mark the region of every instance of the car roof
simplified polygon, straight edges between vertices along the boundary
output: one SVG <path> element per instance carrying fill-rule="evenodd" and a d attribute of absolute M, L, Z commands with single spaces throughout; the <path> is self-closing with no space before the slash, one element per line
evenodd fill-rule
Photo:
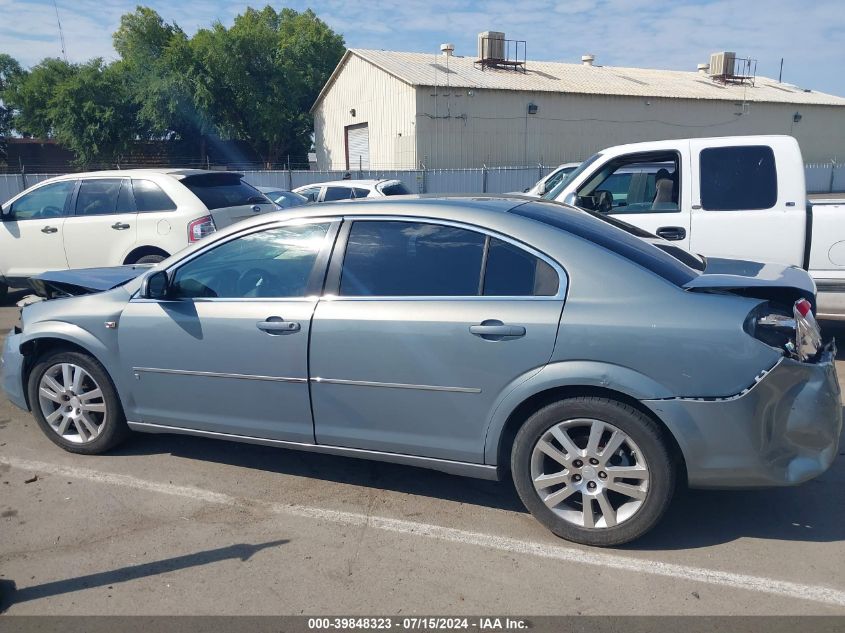
<path fill-rule="evenodd" d="M 393 179 L 347 179 L 345 180 L 341 180 L 318 182 L 308 184 L 296 188 L 299 189 L 308 187 L 327 186 L 359 186 L 374 187 L 379 184 L 390 182 L 400 182 L 399 180 Z"/>
<path fill-rule="evenodd" d="M 140 169 L 110 170 L 106 170 L 86 172 L 79 172 L 64 174 L 47 179 L 51 181 L 95 177 L 119 177 L 148 176 L 152 174 L 157 174 L 166 175 L 179 180 L 192 176 L 211 174 L 220 175 L 218 174 L 236 175 L 243 178 L 243 174 L 239 172 L 220 170 L 186 169 L 182 168 L 138 168 Z"/>

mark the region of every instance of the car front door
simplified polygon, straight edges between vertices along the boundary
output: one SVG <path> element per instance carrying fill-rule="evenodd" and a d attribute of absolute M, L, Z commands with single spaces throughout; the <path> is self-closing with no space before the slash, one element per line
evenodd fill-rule
<path fill-rule="evenodd" d="M 64 245 L 69 268 L 84 268 L 102 266 L 114 266 L 123 264 L 123 259 L 136 243 L 136 212 L 133 203 L 129 178 L 94 178 L 82 180 L 74 197 L 72 214 L 66 220 L 64 230 Z"/>
<path fill-rule="evenodd" d="M 67 180 L 40 186 L 11 202 L 8 214 L 3 214 L 0 239 L 0 272 L 10 280 L 24 279 L 49 270 L 67 269 L 68 264 L 63 244 L 63 232 L 72 194 L 76 185 L 76 180 Z"/>
<path fill-rule="evenodd" d="M 311 374 L 316 440 L 323 444 L 482 463 L 487 421 L 501 393 L 513 382 L 541 369 L 550 358 L 562 309 L 567 279 L 559 266 L 501 236 L 493 236 L 453 224 L 429 221 L 357 220 L 342 229 L 327 281 L 327 297 L 319 302 L 312 327 Z"/>
<path fill-rule="evenodd" d="M 133 297 L 121 316 L 118 333 L 124 371 L 132 387 L 131 401 L 125 403 L 127 418 L 133 422 L 204 431 L 310 443 L 314 441 L 308 382 L 308 345 L 311 321 L 337 223 L 322 220 L 314 223 L 277 225 L 247 231 L 179 262 L 169 271 L 170 290 L 166 301 Z"/>
<path fill-rule="evenodd" d="M 684 178 L 688 170 L 680 153 L 663 151 L 620 156 L 610 161 L 578 189 L 578 204 L 589 209 L 605 213 L 670 241 L 681 248 L 688 249 L 690 244 L 691 225 L 688 200 L 690 188 Z"/>

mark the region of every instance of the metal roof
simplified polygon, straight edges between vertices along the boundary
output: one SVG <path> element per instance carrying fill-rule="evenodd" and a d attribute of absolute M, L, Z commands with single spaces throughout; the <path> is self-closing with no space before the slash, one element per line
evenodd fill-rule
<path fill-rule="evenodd" d="M 474 65 L 475 57 L 447 56 L 436 54 L 359 49 L 349 49 L 316 100 L 316 107 L 352 55 L 359 57 L 409 85 L 416 86 L 448 86 L 456 88 L 502 90 L 663 98 L 785 103 L 800 105 L 820 105 L 845 106 L 845 98 L 805 89 L 757 75 L 754 85 L 722 85 L 701 72 L 618 67 L 537 61 L 527 61 L 525 72 L 487 68 L 483 70 Z"/>

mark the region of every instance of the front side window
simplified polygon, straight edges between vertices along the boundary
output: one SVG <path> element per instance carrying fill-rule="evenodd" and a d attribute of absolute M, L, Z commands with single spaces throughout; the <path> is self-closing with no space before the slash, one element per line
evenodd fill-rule
<path fill-rule="evenodd" d="M 776 205 L 777 197 L 777 177 L 774 153 L 769 146 L 740 146 L 738 147 L 718 147 L 702 149 L 700 155 L 701 203 L 704 210 L 752 210 L 769 209 Z"/>
<path fill-rule="evenodd" d="M 176 205 L 173 201 L 156 183 L 149 180 L 141 179 L 133 179 L 132 184 L 136 206 L 139 212 L 168 211 L 176 210 Z"/>
<path fill-rule="evenodd" d="M 10 215 L 13 220 L 47 219 L 65 216 L 65 212 L 67 199 L 74 189 L 75 180 L 54 183 L 42 186 L 20 197 L 12 204 Z"/>
<path fill-rule="evenodd" d="M 118 179 L 95 179 L 82 181 L 76 199 L 75 214 L 79 216 L 90 216 L 132 212 L 130 196 L 128 194 L 128 180 L 116 178 Z M 123 195 L 120 194 L 123 188 Z"/>
<path fill-rule="evenodd" d="M 604 213 L 623 214 L 667 212 L 679 212 L 680 176 L 677 156 L 673 154 L 656 155 L 623 157 L 606 165 L 578 191 L 579 206 Z"/>
<path fill-rule="evenodd" d="M 393 221 L 358 221 L 353 223 L 348 239 L 340 283 L 340 296 L 477 296 L 479 288 L 485 237 L 479 233 L 459 228 L 434 224 Z"/>
<path fill-rule="evenodd" d="M 280 227 L 246 235 L 230 241 L 202 254 L 177 269 L 173 277 L 171 294 L 175 298 L 285 298 L 306 296 L 310 276 L 329 229 L 329 223 Z"/>
<path fill-rule="evenodd" d="M 350 199 L 354 197 L 352 188 L 347 187 L 328 186 L 324 198 L 324 202 Z"/>

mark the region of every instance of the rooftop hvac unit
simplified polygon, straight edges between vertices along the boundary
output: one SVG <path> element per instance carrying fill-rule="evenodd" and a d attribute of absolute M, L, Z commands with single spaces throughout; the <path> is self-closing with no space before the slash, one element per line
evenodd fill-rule
<path fill-rule="evenodd" d="M 732 77 L 735 73 L 736 54 L 733 52 L 719 52 L 711 54 L 710 59 L 709 70 L 710 76 L 723 77 Z"/>
<path fill-rule="evenodd" d="M 505 59 L 505 34 L 502 32 L 486 31 L 478 34 L 478 59 L 483 61 L 486 60 L 500 60 Z"/>

